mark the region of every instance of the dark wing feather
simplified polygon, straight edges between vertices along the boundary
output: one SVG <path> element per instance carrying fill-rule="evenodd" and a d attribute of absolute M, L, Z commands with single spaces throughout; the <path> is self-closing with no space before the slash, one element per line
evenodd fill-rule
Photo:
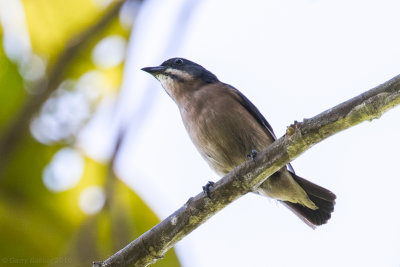
<path fill-rule="evenodd" d="M 239 98 L 239 103 L 255 118 L 257 122 L 267 130 L 273 140 L 277 139 L 270 124 L 268 122 L 253 103 L 244 95 L 237 89 L 230 85 L 227 85 L 232 89 L 233 89 L 240 99 Z"/>
<path fill-rule="evenodd" d="M 260 112 L 254 104 L 243 94 L 237 89 L 232 86 L 228 84 L 225 85 L 229 86 L 232 90 L 234 90 L 240 99 L 239 98 L 239 103 L 255 118 L 257 122 L 267 130 L 270 136 L 273 140 L 277 140 L 277 138 L 271 126 L 265 118 Z M 290 163 L 287 164 L 288 169 L 294 173 L 295 173 L 294 169 Z"/>

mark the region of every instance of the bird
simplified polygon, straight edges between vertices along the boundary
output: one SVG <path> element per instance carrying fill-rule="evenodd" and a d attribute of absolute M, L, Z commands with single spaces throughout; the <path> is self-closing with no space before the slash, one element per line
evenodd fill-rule
<path fill-rule="evenodd" d="M 200 65 L 185 58 L 176 57 L 166 60 L 160 66 L 142 68 L 142 70 L 152 75 L 159 81 L 166 92 L 178 106 L 184 125 L 193 143 L 203 158 L 220 177 L 225 175 L 259 151 L 263 150 L 273 143 L 277 138 L 271 126 L 253 103 L 236 88 L 219 80 L 217 76 Z M 298 176 L 289 163 L 264 181 L 254 192 L 279 201 L 313 229 L 328 222 L 334 209 L 336 195 L 330 191 L 305 179 Z M 208 183 L 206 189 L 213 185 Z"/>

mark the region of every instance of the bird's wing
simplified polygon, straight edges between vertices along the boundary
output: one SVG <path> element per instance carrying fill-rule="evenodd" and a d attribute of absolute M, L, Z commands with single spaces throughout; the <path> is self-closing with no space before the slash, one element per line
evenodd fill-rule
<path fill-rule="evenodd" d="M 264 117 L 253 103 L 244 95 L 237 89 L 232 86 L 228 85 L 235 93 L 238 97 L 238 100 L 241 105 L 248 111 L 259 124 L 267 130 L 270 136 L 273 140 L 277 140 L 277 138 L 273 131 L 272 127 Z"/>
<path fill-rule="evenodd" d="M 254 104 L 243 94 L 237 89 L 230 85 L 227 85 L 235 92 L 238 97 L 238 100 L 241 105 L 253 116 L 260 125 L 266 129 L 270 136 L 273 140 L 277 140 L 277 138 L 271 126 L 265 118 L 260 112 Z M 290 163 L 288 163 L 287 166 L 290 171 L 294 173 L 295 173 L 294 169 Z"/>

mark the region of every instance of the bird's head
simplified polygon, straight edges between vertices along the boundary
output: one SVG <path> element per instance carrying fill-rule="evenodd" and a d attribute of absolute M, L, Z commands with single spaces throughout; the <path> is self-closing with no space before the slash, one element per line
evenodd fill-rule
<path fill-rule="evenodd" d="M 160 82 L 169 95 L 176 101 L 182 96 L 199 88 L 205 84 L 219 82 L 216 76 L 198 64 L 183 58 L 171 58 L 162 63 L 160 66 L 142 68 L 142 70 L 151 74 L 160 81 Z"/>

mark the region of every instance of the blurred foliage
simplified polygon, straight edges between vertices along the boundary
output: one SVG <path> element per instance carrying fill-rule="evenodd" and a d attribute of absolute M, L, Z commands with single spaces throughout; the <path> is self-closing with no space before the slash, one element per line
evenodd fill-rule
<path fill-rule="evenodd" d="M 23 81 L 20 75 L 19 75 L 17 66 L 9 61 L 5 54 L 0 43 L 0 106 L 1 104 L 0 113 L 0 129 L 4 128 L 6 124 L 10 122 L 13 116 L 11 115 L 17 113 L 18 109 L 21 105 L 26 93 L 25 92 L 22 85 Z M 3 39 L 0 34 L 0 41 L 2 44 Z"/>
<path fill-rule="evenodd" d="M 128 40 L 131 29 L 121 25 L 117 16 L 83 45 L 63 74 L 63 84 L 49 98 L 36 116 L 28 119 L 41 122 L 35 131 L 42 131 L 33 138 L 29 132 L 25 133 L 13 150 L 7 164 L 0 172 L 0 266 L 16 266 L 20 265 L 41 266 L 89 266 L 93 260 L 103 260 L 155 225 L 159 220 L 144 202 L 128 187 L 114 176 L 110 162 L 99 163 L 85 155 L 83 151 L 76 147 L 75 141 L 81 130 L 92 117 L 101 101 L 118 93 L 122 78 L 123 62 L 107 65 L 95 63 L 95 52 L 99 44 L 109 37 L 114 37 L 114 43 L 121 44 L 120 40 Z M 99 0 L 22 0 L 33 54 L 38 55 L 50 68 L 65 48 L 66 44 L 97 23 L 109 9 L 98 5 Z M 2 45 L 5 31 L 0 26 L 0 139 L 7 127 L 14 122 L 25 102 L 30 100 L 29 88 L 34 82 L 21 75 L 21 62 L 13 62 L 7 57 Z M 76 181 L 67 181 L 67 187 L 51 188 L 46 182 L 57 182 L 56 175 L 68 173 L 68 168 L 75 168 L 70 162 L 58 163 L 62 151 L 72 154 L 72 162 L 82 162 L 82 171 Z M 103 193 L 105 202 L 98 196 L 91 199 L 89 194 L 89 204 L 100 205 L 99 210 L 92 212 L 84 212 L 82 206 L 83 196 L 90 189 L 99 189 L 92 191 Z M 180 266 L 174 251 L 170 249 L 164 260 L 156 262 L 155 266 Z M 68 111 L 75 110 L 85 110 L 88 108 L 88 116 L 81 116 L 81 122 L 77 123 L 69 120 L 77 119 L 77 115 Z M 84 108 L 66 105 L 63 98 L 83 100 L 79 102 L 73 101 L 68 105 L 88 105 Z M 47 136 L 56 133 L 55 129 L 62 133 L 68 132 L 68 136 Z M 92 82 L 82 86 L 82 80 Z M 70 130 L 71 125 L 79 125 Z M 60 106 L 66 109 L 59 111 Z"/>
<path fill-rule="evenodd" d="M 90 26 L 102 16 L 102 9 L 97 7 L 93 1 L 69 0 L 54 0 L 50 1 L 46 0 L 23 0 L 24 7 L 33 50 L 37 53 L 46 55 L 50 58 L 55 58 L 59 52 L 63 49 L 66 42 L 77 33 Z"/>

